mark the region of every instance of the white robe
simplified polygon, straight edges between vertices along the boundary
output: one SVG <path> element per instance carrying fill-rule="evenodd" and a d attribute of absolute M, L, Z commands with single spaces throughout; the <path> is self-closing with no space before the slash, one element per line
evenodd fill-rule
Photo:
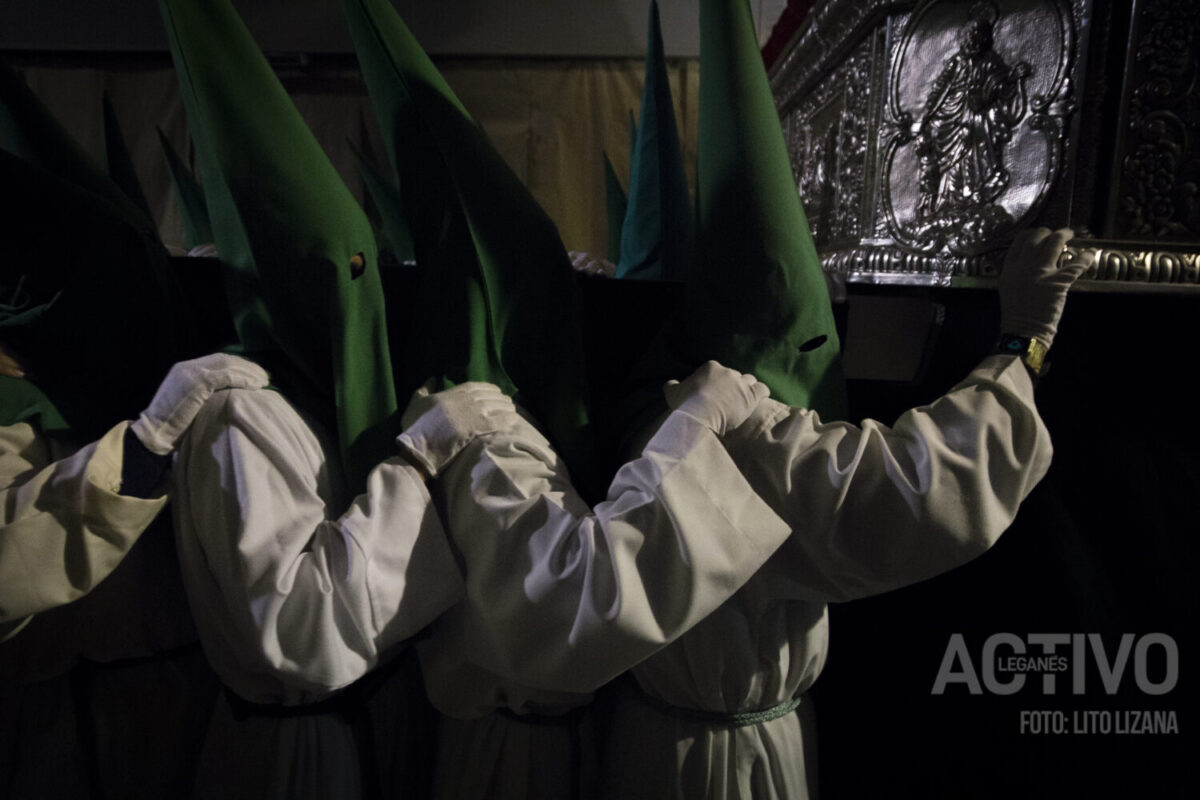
<path fill-rule="evenodd" d="M 0 792 L 20 796 L 175 796 L 189 784 L 215 683 L 203 663 L 180 583 L 168 520 L 157 517 L 167 503 L 166 495 L 148 499 L 120 495 L 127 422 L 121 422 L 95 442 L 80 448 L 43 435 L 26 422 L 0 428 L 0 620 L 8 623 L 11 640 L 0 642 Z"/>
<path fill-rule="evenodd" d="M 813 731 L 806 708 L 771 721 L 738 728 L 679 718 L 653 707 L 638 695 L 644 693 L 674 707 L 724 713 L 761 711 L 800 695 L 817 679 L 826 658 L 828 629 L 826 604 L 873 595 L 920 581 L 962 564 L 987 550 L 1010 524 L 1019 505 L 1046 472 L 1052 453 L 1049 435 L 1035 408 L 1030 378 L 1018 359 L 999 355 L 985 360 L 967 379 L 935 403 L 904 413 L 892 429 L 868 419 L 859 427 L 844 423 L 821 424 L 816 414 L 768 400 L 725 442 L 730 453 L 757 492 L 795 531 L 759 573 L 729 601 L 684 636 L 631 670 L 641 691 L 626 692 L 619 701 L 605 754 L 606 798 L 793 800 L 810 796 L 816 785 L 804 762 Z"/>
<path fill-rule="evenodd" d="M 92 590 L 116 568 L 140 536 L 166 504 L 166 497 L 147 499 L 120 495 L 124 435 L 129 423 L 119 423 L 99 440 L 75 451 L 39 434 L 25 422 L 0 427 L 0 640 L 16 631 L 32 614 L 72 602 Z"/>
<path fill-rule="evenodd" d="M 269 390 L 232 389 L 215 393 L 204 405 L 180 447 L 174 473 L 174 510 L 178 549 L 188 596 L 207 657 L 226 686 L 241 699 L 263 705 L 304 706 L 330 697 L 382 663 L 402 641 L 416 633 L 462 596 L 461 577 L 420 474 L 398 455 L 371 471 L 365 493 L 352 500 L 344 497 L 326 454 L 337 452 L 318 426 L 304 420 L 280 394 Z M 197 794 L 346 797 L 362 790 L 348 765 L 356 756 L 349 725 L 336 714 L 281 717 L 254 715 L 239 720 L 237 710 L 219 703 L 201 765 Z"/>
<path fill-rule="evenodd" d="M 752 490 L 712 431 L 679 412 L 668 416 L 638 458 L 619 470 L 604 501 L 592 511 L 572 489 L 567 471 L 543 437 L 529 425 L 478 438 L 445 469 L 433 486 L 434 499 L 443 505 L 448 531 L 465 566 L 467 597 L 441 618 L 420 650 L 428 695 L 445 718 L 440 735 L 436 798 L 568 798 L 595 788 L 584 751 L 588 732 L 563 712 L 588 704 L 593 690 L 664 646 L 709 614 L 755 573 L 788 536 L 789 529 Z"/>

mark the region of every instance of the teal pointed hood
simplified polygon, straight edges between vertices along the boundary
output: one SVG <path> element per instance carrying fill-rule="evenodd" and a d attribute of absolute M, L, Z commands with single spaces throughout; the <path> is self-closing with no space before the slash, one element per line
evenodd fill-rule
<path fill-rule="evenodd" d="M 616 278 L 685 280 L 692 261 L 694 244 L 693 217 L 666 66 L 657 2 L 652 0 L 649 10 L 648 39 L 641 113 L 635 131 L 628 202 L 621 233 L 620 260 L 617 265 Z"/>
<path fill-rule="evenodd" d="M 376 245 L 369 221 L 327 158 L 228 0 L 159 0 L 188 120 L 241 351 L 266 365 L 283 394 L 336 431 L 350 488 L 360 489 L 370 468 L 392 452 L 397 406 L 386 333 L 386 321 Z"/>

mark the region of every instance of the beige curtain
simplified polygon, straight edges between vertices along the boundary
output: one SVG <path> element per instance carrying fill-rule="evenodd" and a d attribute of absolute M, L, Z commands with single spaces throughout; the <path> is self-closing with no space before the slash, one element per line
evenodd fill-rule
<path fill-rule="evenodd" d="M 643 68 L 642 60 L 574 60 L 467 59 L 439 61 L 439 67 L 462 101 L 484 128 L 497 148 L 558 226 L 566 248 L 607 256 L 607 225 L 602 154 L 606 151 L 626 189 L 630 167 L 629 112 L 639 115 Z M 101 95 L 109 93 L 143 187 L 167 244 L 182 244 L 182 225 L 154 127 L 159 126 L 181 153 L 188 156 L 186 124 L 173 69 L 158 63 L 141 66 L 27 66 L 22 71 L 31 88 L 74 135 L 102 164 Z M 347 140 L 355 142 L 381 167 L 387 159 L 357 68 L 322 65 L 280 69 L 281 78 L 310 127 L 353 192 L 362 199 L 363 187 Z M 668 68 L 690 183 L 694 186 L 699 64 L 693 60 L 671 60 Z"/>

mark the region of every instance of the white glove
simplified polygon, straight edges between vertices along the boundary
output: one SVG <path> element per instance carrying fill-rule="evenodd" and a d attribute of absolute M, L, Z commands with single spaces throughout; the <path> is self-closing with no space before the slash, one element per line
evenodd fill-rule
<path fill-rule="evenodd" d="M 508 428 L 520 421 L 514 403 L 493 384 L 481 382 L 467 382 L 437 393 L 431 391 L 432 380 L 415 391 L 401 421 L 404 430 L 395 440 L 425 469 L 429 477 L 433 477 L 476 436 Z"/>
<path fill-rule="evenodd" d="M 214 258 L 218 257 L 217 246 L 213 243 L 206 243 L 197 245 L 186 252 L 186 256 L 191 257 L 207 257 Z"/>
<path fill-rule="evenodd" d="M 131 426 L 131 430 L 149 451 L 161 455 L 170 453 L 209 397 L 218 390 L 235 388 L 248 389 L 261 389 L 269 384 L 269 375 L 262 367 L 248 360 L 228 354 L 218 353 L 196 359 L 175 364 L 168 373 L 149 406 Z"/>
<path fill-rule="evenodd" d="M 1048 347 L 1052 344 L 1071 284 L 1090 267 L 1091 255 L 1059 265 L 1059 260 L 1067 244 L 1074 236 L 1072 229 L 1064 228 L 1052 233 L 1046 228 L 1036 228 L 1018 233 L 1006 256 L 999 281 L 999 294 L 1001 309 L 1001 332 L 1026 337 L 1035 337 Z"/>
<path fill-rule="evenodd" d="M 568 255 L 575 271 L 590 275 L 611 278 L 615 276 L 616 265 L 605 259 L 597 259 L 587 252 L 577 251 L 569 251 Z"/>
<path fill-rule="evenodd" d="M 710 360 L 682 382 L 671 380 L 666 383 L 663 390 L 668 405 L 672 410 L 684 413 L 711 429 L 720 437 L 743 423 L 762 400 L 769 396 L 769 388 L 750 374 L 743 374 Z"/>

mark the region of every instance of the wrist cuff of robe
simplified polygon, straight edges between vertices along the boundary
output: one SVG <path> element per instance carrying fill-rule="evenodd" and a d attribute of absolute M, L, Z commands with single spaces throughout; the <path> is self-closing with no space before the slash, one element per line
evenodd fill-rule
<path fill-rule="evenodd" d="M 172 456 L 155 454 L 146 448 L 130 428 L 125 431 L 123 442 L 123 456 L 120 494 L 124 496 L 147 499 L 161 496 L 164 492 L 158 490 L 171 463 Z"/>

